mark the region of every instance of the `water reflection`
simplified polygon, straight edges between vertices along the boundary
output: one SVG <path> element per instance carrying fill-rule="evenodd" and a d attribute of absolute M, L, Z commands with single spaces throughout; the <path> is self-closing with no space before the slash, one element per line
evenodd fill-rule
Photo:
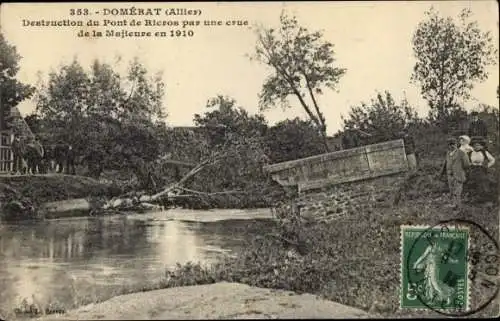
<path fill-rule="evenodd" d="M 165 268 L 190 261 L 211 262 L 215 261 L 223 251 L 233 247 L 244 236 L 238 231 L 248 231 L 252 221 L 229 223 L 233 228 L 232 232 L 228 233 L 227 223 L 203 223 L 161 219 L 163 214 L 156 213 L 151 215 L 59 220 L 28 224 L 0 225 L 0 312 L 10 310 L 23 298 L 34 298 L 41 303 L 58 301 L 70 305 L 82 297 L 97 297 L 104 292 L 110 292 L 127 285 L 149 284 L 164 275 Z M 223 227 L 206 227 L 219 225 Z"/>

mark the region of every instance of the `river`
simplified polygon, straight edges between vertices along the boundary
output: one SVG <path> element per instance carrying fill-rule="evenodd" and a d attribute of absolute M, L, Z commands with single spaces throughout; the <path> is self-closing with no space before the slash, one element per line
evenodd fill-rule
<path fill-rule="evenodd" d="M 193 211 L 176 209 L 160 212 L 91 218 L 80 218 L 53 220 L 35 223 L 0 224 L 0 311 L 7 312 L 18 306 L 23 299 L 43 305 L 50 303 L 61 304 L 66 307 L 76 305 L 80 302 L 110 297 L 124 288 L 136 288 L 153 283 L 165 275 L 165 268 L 174 267 L 177 263 L 198 262 L 205 264 L 217 261 L 224 255 L 233 255 L 250 239 L 271 229 L 271 211 L 266 209 L 258 210 L 225 210 Z"/>

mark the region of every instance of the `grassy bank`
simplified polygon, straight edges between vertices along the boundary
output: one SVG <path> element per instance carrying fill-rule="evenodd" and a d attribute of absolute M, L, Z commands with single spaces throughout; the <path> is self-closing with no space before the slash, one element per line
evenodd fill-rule
<path fill-rule="evenodd" d="M 295 230 L 295 239 L 303 242 L 302 247 L 298 249 L 286 245 L 276 237 L 266 236 L 256 240 L 250 245 L 236 258 L 229 259 L 217 265 L 207 268 L 191 265 L 180 267 L 175 271 L 167 271 L 167 279 L 162 286 L 176 286 L 224 281 L 239 282 L 255 286 L 280 289 L 317 294 L 334 301 L 389 316 L 410 316 L 423 315 L 422 312 L 399 311 L 400 264 L 400 224 L 431 224 L 439 221 L 458 217 L 471 219 L 486 228 L 492 236 L 498 238 L 497 204 L 480 207 L 466 206 L 462 212 L 458 213 L 446 208 L 444 199 L 407 200 L 403 205 L 395 207 L 379 205 L 364 213 L 360 213 L 329 223 L 301 225 L 299 230 Z M 479 313 L 484 316 L 491 315 L 498 308 L 492 305 Z M 276 227 L 276 234 L 283 233 L 282 228 Z M 472 293 L 474 298 L 483 294 Z M 287 236 L 292 238 L 290 230 Z"/>
<path fill-rule="evenodd" d="M 0 186 L 3 186 L 2 194 L 6 194 L 6 189 L 11 189 L 13 193 L 23 197 L 29 197 L 33 202 L 38 204 L 48 202 L 58 201 L 76 198 L 84 198 L 90 195 L 103 194 L 109 194 L 111 185 L 103 183 L 89 177 L 58 174 L 44 176 L 42 175 L 20 176 L 0 176 Z"/>
<path fill-rule="evenodd" d="M 51 202 L 80 198 L 87 198 L 94 195 L 105 195 L 110 196 L 117 193 L 116 188 L 111 184 L 101 182 L 88 177 L 57 174 L 52 175 L 8 176 L 0 176 L 0 201 L 3 210 L 0 213 L 0 219 L 11 220 L 9 219 L 19 220 L 32 219 L 41 215 L 36 210 L 42 203 Z"/>

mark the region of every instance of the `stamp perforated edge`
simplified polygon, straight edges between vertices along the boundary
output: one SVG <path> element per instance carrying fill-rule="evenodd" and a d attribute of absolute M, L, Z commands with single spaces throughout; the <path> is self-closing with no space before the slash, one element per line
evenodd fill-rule
<path fill-rule="evenodd" d="M 400 276 L 399 299 L 399 310 L 423 311 L 429 311 L 429 308 L 410 308 L 402 306 L 403 302 L 403 282 L 404 276 L 403 278 L 404 268 L 405 262 L 403 249 L 404 245 L 404 240 L 403 242 L 404 235 L 404 231 L 411 228 L 418 228 L 427 229 L 433 227 L 430 225 L 406 225 L 402 224 L 404 225 L 400 225 Z"/>
<path fill-rule="evenodd" d="M 402 310 L 423 311 L 429 311 L 429 308 L 410 308 L 402 306 L 403 284 L 403 269 L 405 264 L 403 254 L 403 239 L 404 231 L 408 229 L 414 228 L 419 229 L 432 229 L 448 225 L 445 223 L 439 223 L 434 225 L 412 225 L 404 224 L 400 225 L 400 270 L 399 277 L 400 275 L 399 300 L 399 309 Z M 469 281 L 470 269 L 470 265 L 467 256 L 470 251 L 471 243 L 470 230 L 469 226 L 458 224 L 451 224 L 453 229 L 465 229 L 468 233 L 466 259 L 467 271 L 466 280 L 467 284 L 466 303 L 466 311 L 470 311 L 471 293 Z"/>

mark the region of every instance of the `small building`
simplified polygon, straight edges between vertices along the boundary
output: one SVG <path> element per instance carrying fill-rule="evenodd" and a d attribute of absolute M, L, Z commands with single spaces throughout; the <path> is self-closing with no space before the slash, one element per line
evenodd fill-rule
<path fill-rule="evenodd" d="M 11 128 L 6 130 L 2 129 L 0 133 L 0 174 L 7 173 L 11 171 L 12 167 L 13 156 L 11 150 L 11 143 L 13 139 L 14 135 L 18 135 L 25 141 L 29 141 L 34 139 L 35 137 L 30 128 L 22 116 L 18 108 L 13 106 L 10 111 L 10 115 L 12 118 L 12 123 Z"/>

